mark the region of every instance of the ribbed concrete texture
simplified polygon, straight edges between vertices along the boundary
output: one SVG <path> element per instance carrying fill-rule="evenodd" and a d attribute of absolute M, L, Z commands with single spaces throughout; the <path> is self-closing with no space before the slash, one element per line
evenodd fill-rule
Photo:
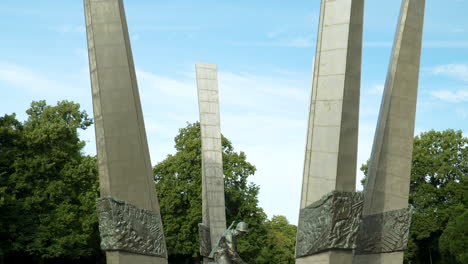
<path fill-rule="evenodd" d="M 84 0 L 85 10 L 89 60 L 91 79 L 99 171 L 100 189 L 101 196 L 111 196 L 117 199 L 126 201 L 140 208 L 151 210 L 159 216 L 159 208 L 152 171 L 135 72 L 123 4 L 122 0 Z M 154 264 L 167 263 L 167 258 L 145 256 L 119 252 L 107 252 L 108 263 L 116 264 L 137 263 L 149 263 Z"/>
<path fill-rule="evenodd" d="M 196 71 L 197 85 L 201 132 L 202 152 L 202 183 L 203 223 L 210 228 L 210 234 L 212 249 L 215 245 L 226 229 L 225 202 L 222 155 L 218 91 L 217 68 L 216 64 L 196 63 Z"/>
<path fill-rule="evenodd" d="M 322 0 L 318 33 L 312 88 L 302 186 L 301 209 L 320 199 L 324 195 L 334 190 L 355 192 L 357 152 L 358 126 L 360 85 L 364 0 Z M 310 256 L 304 259 L 297 259 L 296 263 L 351 263 L 350 254 L 332 251 L 316 256 Z M 332 262 L 335 256 L 343 260 L 338 262 Z"/>
<path fill-rule="evenodd" d="M 424 18 L 425 0 L 403 0 L 390 63 L 377 125 L 365 189 L 363 212 L 363 217 L 389 211 L 407 208 L 408 202 L 412 154 L 419 70 L 423 24 Z M 363 263 L 374 264 L 402 263 L 403 252 L 377 254 L 356 256 L 354 263 L 359 264 Z M 360 230 L 364 236 L 366 232 L 365 227 Z M 385 244 L 386 240 L 381 242 Z"/>

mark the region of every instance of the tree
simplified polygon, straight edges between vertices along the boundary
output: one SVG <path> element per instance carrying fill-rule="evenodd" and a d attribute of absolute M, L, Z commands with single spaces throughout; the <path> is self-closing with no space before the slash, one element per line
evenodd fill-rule
<path fill-rule="evenodd" d="M 259 263 L 293 264 L 295 263 L 295 248 L 297 227 L 290 224 L 285 216 L 273 216 L 271 220 L 270 220 L 265 223 L 265 227 L 267 230 L 267 234 L 266 238 L 265 243 L 260 253 L 259 259 Z"/>
<path fill-rule="evenodd" d="M 97 219 L 95 211 L 95 200 L 98 194 L 96 159 L 85 155 L 81 152 L 85 143 L 79 139 L 78 129 L 85 129 L 92 124 L 85 111 L 80 111 L 79 104 L 66 101 L 58 102 L 57 106 L 48 106 L 45 101 L 33 102 L 27 111 L 28 119 L 22 123 L 16 120 L 15 115 L 6 115 L 0 118 L 0 191 L 2 195 L 0 206 L 0 248 L 7 259 L 34 259 L 42 262 L 47 259 L 60 258 L 71 259 L 99 255 L 99 238 L 97 228 Z"/>
<path fill-rule="evenodd" d="M 467 183 L 468 177 L 468 138 L 464 138 L 461 131 L 447 130 L 440 132 L 432 130 L 414 138 L 413 160 L 411 174 L 410 195 L 410 203 L 417 210 L 413 218 L 410 231 L 410 243 L 414 246 L 408 250 L 405 258 L 408 263 L 466 263 L 456 244 L 464 243 L 463 248 L 468 248 L 466 227 L 460 226 L 464 215 L 467 211 L 468 187 Z M 441 247 L 440 237 L 447 238 L 451 237 L 455 239 Z M 459 237 L 453 237 L 453 231 L 457 233 Z"/>
<path fill-rule="evenodd" d="M 173 263 L 200 262 L 199 249 L 198 224 L 202 222 L 201 173 L 201 143 L 200 124 L 197 122 L 179 130 L 179 134 L 175 138 L 176 155 L 168 155 L 166 159 L 155 166 L 154 171 L 156 183 L 169 256 L 169 261 Z M 266 215 L 258 205 L 258 197 L 259 188 L 254 184 L 248 182 L 248 176 L 255 174 L 255 166 L 246 161 L 246 156 L 243 152 L 237 153 L 229 140 L 222 136 L 222 148 L 225 189 L 226 217 L 228 225 L 233 221 L 244 221 L 248 223 L 251 230 L 247 236 L 239 240 L 238 249 L 241 255 L 247 262 L 255 263 L 263 244 L 266 232 L 263 224 L 266 219 Z"/>
<path fill-rule="evenodd" d="M 466 227 L 468 223 L 468 187 L 467 183 L 468 177 L 468 138 L 464 137 L 461 131 L 455 131 L 450 129 L 441 132 L 432 130 L 415 137 L 414 142 L 410 186 L 409 202 L 415 209 L 415 213 L 412 218 L 408 247 L 405 253 L 405 263 L 411 264 L 440 263 L 467 263 L 468 257 L 466 250 L 468 246 L 468 231 Z M 364 164 L 360 169 L 367 175 L 368 165 Z"/>

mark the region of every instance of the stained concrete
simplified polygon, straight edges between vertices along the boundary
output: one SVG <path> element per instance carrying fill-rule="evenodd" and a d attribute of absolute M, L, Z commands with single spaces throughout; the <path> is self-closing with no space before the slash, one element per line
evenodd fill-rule
<path fill-rule="evenodd" d="M 380 254 L 358 255 L 354 256 L 353 264 L 384 264 L 382 263 L 389 264 L 402 264 L 403 262 L 403 252 L 394 252 L 390 253 Z"/>
<path fill-rule="evenodd" d="M 383 96 L 373 146 L 366 185 L 364 189 L 364 194 L 363 216 L 377 214 L 388 211 L 406 208 L 408 204 L 411 164 L 416 108 L 423 24 L 424 18 L 425 0 L 403 0 L 390 63 Z M 384 253 L 380 254 L 356 256 L 354 264 L 402 263 L 403 251 L 393 253 Z M 365 228 L 361 228 L 361 232 L 366 233 Z"/>
<path fill-rule="evenodd" d="M 124 9 L 122 0 L 84 0 L 89 61 L 91 80 L 95 127 L 100 187 L 100 196 L 111 196 L 117 199 L 126 201 L 140 208 L 151 210 L 160 217 L 159 206 L 156 193 L 141 106 Z M 108 262 L 113 264 L 138 263 L 158 264 L 167 262 L 167 258 L 144 256 L 121 252 L 107 252 Z"/>
<path fill-rule="evenodd" d="M 324 195 L 334 190 L 351 192 L 355 192 L 358 128 L 362 42 L 364 0 L 322 0 L 313 78 L 308 127 L 304 165 L 301 204 L 301 209 L 320 199 Z M 326 252 L 326 253 L 297 259 L 295 263 L 351 263 L 351 254 L 346 253 L 341 262 L 333 262 L 332 257 L 341 253 Z"/>
<path fill-rule="evenodd" d="M 196 74 L 201 132 L 202 154 L 202 205 L 203 224 L 210 228 L 211 247 L 214 248 L 226 229 L 225 202 L 221 139 L 220 124 L 220 117 L 218 93 L 217 67 L 215 64 L 201 63 L 196 63 Z"/>
<path fill-rule="evenodd" d="M 318 200 L 324 195 L 333 190 L 344 191 L 354 191 L 357 154 L 357 143 L 359 104 L 363 14 L 364 0 L 345 0 L 329 1 L 323 0 L 321 6 L 321 12 L 313 78 L 304 167 L 301 203 L 301 209 Z"/>
<path fill-rule="evenodd" d="M 336 250 L 332 251 L 328 251 L 324 252 L 314 255 L 296 259 L 296 264 L 336 264 L 349 263 L 349 260 L 352 259 L 352 251 L 343 251 Z"/>

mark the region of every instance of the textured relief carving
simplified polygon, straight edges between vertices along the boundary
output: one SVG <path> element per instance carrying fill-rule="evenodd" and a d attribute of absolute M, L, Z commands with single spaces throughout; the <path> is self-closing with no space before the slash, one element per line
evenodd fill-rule
<path fill-rule="evenodd" d="M 206 257 L 208 257 L 210 254 L 212 247 L 211 249 L 211 245 L 210 228 L 205 225 L 201 223 L 199 223 L 198 226 L 199 230 L 200 250 L 200 255 Z"/>
<path fill-rule="evenodd" d="M 412 209 L 408 208 L 398 210 L 390 211 L 378 214 L 363 217 L 362 224 L 362 231 L 359 235 L 357 241 L 357 247 L 356 254 L 370 254 L 390 252 L 401 251 L 405 251 L 408 240 L 410 223 L 411 223 Z"/>
<path fill-rule="evenodd" d="M 298 235 L 296 250 L 296 257 L 301 257 L 314 254 L 329 249 L 354 249 L 358 230 L 360 225 L 362 211 L 363 195 L 361 192 L 338 192 L 334 191 L 326 195 L 319 200 L 305 208 L 301 209 L 299 218 Z"/>
<path fill-rule="evenodd" d="M 117 200 L 110 197 L 96 199 L 99 222 L 99 229 L 101 237 L 101 249 L 111 251 L 115 250 L 124 251 L 140 254 L 166 257 L 166 247 L 162 227 L 159 216 L 151 211 L 139 208 L 126 202 Z"/>

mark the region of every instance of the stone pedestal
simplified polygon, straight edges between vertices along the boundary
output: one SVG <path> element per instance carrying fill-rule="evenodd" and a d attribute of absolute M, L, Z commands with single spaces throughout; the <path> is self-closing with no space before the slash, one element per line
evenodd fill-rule
<path fill-rule="evenodd" d="M 226 229 L 225 202 L 221 139 L 218 91 L 217 68 L 216 64 L 196 63 L 196 71 L 197 85 L 201 132 L 202 154 L 202 182 L 203 224 L 200 228 L 201 237 L 201 253 L 207 257 L 206 253 L 216 246 L 218 241 L 221 237 Z M 210 242 L 210 246 L 206 245 Z"/>
<path fill-rule="evenodd" d="M 377 125 L 366 184 L 364 189 L 363 222 L 358 239 L 356 254 L 353 264 L 373 264 L 402 263 L 403 253 L 406 246 L 411 214 L 408 208 L 408 201 L 415 119 L 421 47 L 425 4 L 425 0 L 403 0 L 390 63 Z"/>
<path fill-rule="evenodd" d="M 301 203 L 301 214 L 308 207 L 333 191 L 339 191 L 351 193 L 355 191 L 359 108 L 361 61 L 364 0 L 322 0 L 321 7 L 312 88 L 303 176 Z M 297 263 L 351 263 L 352 259 L 351 254 L 352 248 L 341 250 L 336 250 L 332 248 L 323 248 L 324 253 L 297 254 L 300 250 L 296 248 Z M 301 218 L 298 233 L 307 233 L 313 224 L 304 222 Z M 298 236 L 298 246 L 311 247 L 303 244 Z M 341 262 L 333 262 L 333 258 L 339 258 Z"/>
<path fill-rule="evenodd" d="M 122 0 L 84 0 L 88 49 L 92 91 L 101 196 L 125 203 L 126 208 L 134 208 L 136 213 L 123 218 L 130 225 L 124 227 L 132 234 L 122 234 L 130 237 L 128 241 L 132 243 L 132 250 L 115 244 L 106 248 L 107 263 L 117 264 L 134 263 L 163 264 L 167 263 L 167 256 L 157 197 L 156 193 L 139 95 L 124 9 Z M 108 225 L 122 225 L 114 213 L 119 211 L 119 206 L 98 202 L 101 235 Z M 102 236 L 103 245 L 114 239 L 111 231 L 107 236 Z M 148 228 L 157 228 L 157 232 L 152 237 L 147 235 Z M 140 219 L 153 219 L 145 225 L 138 224 Z"/>

